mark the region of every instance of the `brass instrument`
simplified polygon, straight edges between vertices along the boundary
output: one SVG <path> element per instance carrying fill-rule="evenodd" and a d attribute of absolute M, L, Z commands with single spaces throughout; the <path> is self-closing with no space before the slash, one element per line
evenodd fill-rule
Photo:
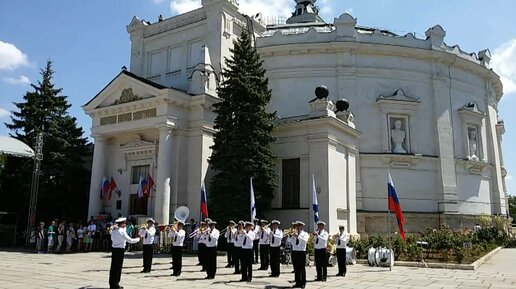
<path fill-rule="evenodd" d="M 284 235 L 288 236 L 289 237 L 297 236 L 298 234 L 297 230 L 294 228 L 290 228 L 286 230 L 286 233 L 284 230 Z"/>

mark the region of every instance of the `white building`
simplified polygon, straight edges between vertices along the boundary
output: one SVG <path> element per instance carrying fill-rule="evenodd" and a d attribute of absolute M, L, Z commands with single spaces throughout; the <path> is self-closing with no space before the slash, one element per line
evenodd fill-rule
<path fill-rule="evenodd" d="M 321 217 L 334 232 L 339 224 L 346 224 L 350 232 L 364 234 L 386 231 L 387 169 L 391 171 L 406 218 L 406 227 L 409 232 L 443 224 L 470 226 L 481 213 L 506 215 L 507 207 L 505 176 L 501 147 L 504 125 L 498 118 L 497 107 L 502 95 L 502 85 L 498 76 L 489 68 L 490 54 L 488 50 L 470 54 L 444 43 L 446 32 L 438 25 L 426 30 L 426 39 L 418 39 L 411 33 L 401 36 L 388 31 L 358 26 L 355 18 L 346 13 L 327 24 L 319 17 L 315 1 L 297 0 L 293 16 L 283 25 L 266 26 L 259 15 L 250 18 L 240 14 L 236 0 L 202 0 L 202 8 L 153 23 L 134 18 L 127 28 L 132 42 L 130 71 L 123 70 L 102 91 L 82 108 L 92 117 L 92 135 L 95 141 L 89 210 L 91 216 L 103 210 L 126 215 L 153 216 L 161 223 L 169 223 L 177 206 L 187 205 L 195 218 L 199 210 L 201 182 L 206 181 L 209 205 L 209 178 L 208 160 L 213 139 L 213 104 L 218 101 L 216 90 L 221 68 L 233 42 L 244 28 L 255 35 L 257 47 L 265 63 L 273 95 L 269 109 L 278 113 L 277 143 L 274 148 L 278 158 L 278 190 L 269 215 L 288 223 L 297 218 L 311 224 L 311 175 L 315 175 Z M 156 183 L 156 190 L 148 200 L 135 197 L 138 178 L 151 174 Z M 110 200 L 98 198 L 103 177 L 114 178 L 123 194 Z M 308 103 L 315 97 L 313 91 L 320 85 L 328 86 L 330 93 L 328 98 Z M 345 98 L 350 102 L 349 111 L 334 113 L 337 100 Z"/>

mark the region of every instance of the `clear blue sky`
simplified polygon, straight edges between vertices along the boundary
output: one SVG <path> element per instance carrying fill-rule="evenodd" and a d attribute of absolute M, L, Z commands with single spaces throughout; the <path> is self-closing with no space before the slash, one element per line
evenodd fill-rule
<path fill-rule="evenodd" d="M 129 66 L 130 49 L 128 36 L 125 27 L 134 15 L 155 22 L 159 14 L 167 17 L 196 6 L 201 0 L 94 0 L 84 1 L 54 0 L 50 1 L 2 0 L 0 4 L 0 122 L 9 121 L 7 111 L 14 109 L 12 103 L 20 100 L 29 87 L 27 83 L 39 80 L 39 70 L 49 58 L 54 61 L 55 81 L 72 104 L 71 113 L 77 118 L 89 136 L 90 120 L 80 108 L 111 80 L 120 70 L 123 65 Z M 505 165 L 509 172 L 508 189 L 511 194 L 516 194 L 516 182 L 511 177 L 516 174 L 516 149 L 516 130 L 516 113 L 510 113 L 516 109 L 516 33 L 516 1 L 508 0 L 481 1 L 477 0 L 440 0 L 424 1 L 402 0 L 320 0 L 316 2 L 322 9 L 322 16 L 329 22 L 346 10 L 358 19 L 359 25 L 390 29 L 396 33 L 416 32 L 420 38 L 428 28 L 436 24 L 441 24 L 447 32 L 446 42 L 451 45 L 459 44 L 463 50 L 473 53 L 488 47 L 498 57 L 497 70 L 505 75 L 506 92 L 499 106 L 501 116 L 505 121 L 507 133 L 504 138 L 504 151 Z M 258 9 L 267 16 L 288 16 L 288 11 L 293 10 L 294 0 L 240 0 L 241 7 L 247 14 Z M 0 124 L 0 135 L 8 134 L 7 128 Z"/>

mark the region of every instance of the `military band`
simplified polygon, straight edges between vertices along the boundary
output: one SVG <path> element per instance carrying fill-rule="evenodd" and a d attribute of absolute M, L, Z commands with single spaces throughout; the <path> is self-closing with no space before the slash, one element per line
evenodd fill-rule
<path fill-rule="evenodd" d="M 307 245 L 310 236 L 304 229 L 305 224 L 300 221 L 292 222 L 293 226 L 284 233 L 279 227 L 281 223 L 277 220 L 272 220 L 269 227 L 267 220 L 263 220 L 258 224 L 255 219 L 254 222 L 238 222 L 230 221 L 224 235 L 228 245 L 227 260 L 227 268 L 234 267 L 234 274 L 241 274 L 241 282 L 252 282 L 253 263 L 257 260 L 255 250 L 259 245 L 261 265 L 257 270 L 267 270 L 270 264 L 271 272 L 269 277 L 275 278 L 280 276 L 280 263 L 282 240 L 286 237 L 285 247 L 290 248 L 292 264 L 294 268 L 295 280 L 294 288 L 306 288 L 306 265 Z M 113 247 L 109 283 L 111 288 L 123 288 L 119 286 L 126 242 L 133 244 L 141 240 L 143 244 L 143 258 L 144 268 L 142 272 L 147 273 L 151 271 L 152 263 L 152 245 L 156 232 L 155 223 L 152 218 L 147 219 L 146 225 L 141 227 L 138 234 L 140 238 L 130 238 L 125 231 L 125 218 L 119 218 L 111 229 L 111 236 Z M 315 281 L 327 281 L 328 254 L 327 249 L 329 241 L 333 241 L 337 248 L 338 272 L 336 276 L 346 276 L 346 248 L 349 238 L 344 226 L 339 226 L 339 233 L 330 237 L 324 222 L 320 220 L 317 224 L 317 229 L 312 233 L 314 248 L 316 272 L 317 276 Z M 215 279 L 217 264 L 217 249 L 220 232 L 216 229 L 217 222 L 207 218 L 201 225 L 199 229 L 189 235 L 198 239 L 198 246 L 199 262 L 206 274 L 206 279 Z M 167 236 L 171 241 L 172 269 L 172 276 L 180 277 L 182 269 L 182 252 L 186 234 L 184 228 L 184 221 L 179 221 L 174 224 L 166 227 Z"/>

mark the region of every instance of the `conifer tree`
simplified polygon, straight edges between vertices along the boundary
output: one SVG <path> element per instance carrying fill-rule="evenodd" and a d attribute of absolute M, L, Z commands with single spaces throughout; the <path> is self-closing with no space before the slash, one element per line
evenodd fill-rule
<path fill-rule="evenodd" d="M 53 78 L 52 61 L 48 61 L 45 68 L 41 70 L 42 80 L 35 84 L 31 84 L 33 91 L 29 91 L 23 96 L 23 101 L 15 104 L 17 110 L 11 113 L 11 122 L 4 125 L 11 130 L 11 136 L 20 140 L 34 148 L 36 136 L 42 131 L 44 140 L 37 211 L 37 221 L 53 218 L 66 218 L 70 221 L 76 221 L 86 218 L 89 186 L 89 170 L 86 163 L 90 150 L 86 140 L 83 136 L 83 130 L 77 124 L 76 119 L 68 114 L 69 104 L 66 96 L 61 95 L 62 89 L 54 87 Z M 13 157 L 7 157 L 1 177 L 0 209 L 17 210 L 21 218 L 26 217 L 33 166 L 33 160 Z"/>
<path fill-rule="evenodd" d="M 276 114 L 267 112 L 266 108 L 271 98 L 271 92 L 268 87 L 268 80 L 265 75 L 266 71 L 248 33 L 244 31 L 231 50 L 232 58 L 225 60 L 226 67 L 221 74 L 223 80 L 218 89 L 218 95 L 221 101 L 214 106 L 217 116 L 215 122 L 216 133 L 210 163 L 215 172 L 208 194 L 208 204 L 214 218 L 222 222 L 226 222 L 230 219 L 240 220 L 250 220 L 250 179 L 252 176 L 255 193 L 255 199 L 258 213 L 261 217 L 268 211 L 276 189 L 275 160 L 272 150 L 272 145 L 275 140 L 272 134 L 275 127 L 274 121 Z"/>

